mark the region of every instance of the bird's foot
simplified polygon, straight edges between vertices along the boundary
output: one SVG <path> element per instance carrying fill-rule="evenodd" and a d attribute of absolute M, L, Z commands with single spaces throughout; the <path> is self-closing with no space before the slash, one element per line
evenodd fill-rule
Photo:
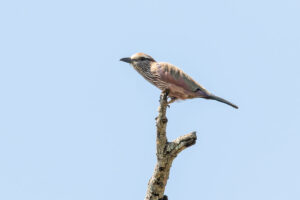
<path fill-rule="evenodd" d="M 164 94 L 165 92 L 168 97 L 170 90 L 169 89 L 165 89 L 164 88 L 163 92 Z"/>
<path fill-rule="evenodd" d="M 177 98 L 175 97 L 170 97 L 170 100 L 166 103 L 168 103 L 168 108 L 169 106 L 169 105 L 177 100 Z"/>

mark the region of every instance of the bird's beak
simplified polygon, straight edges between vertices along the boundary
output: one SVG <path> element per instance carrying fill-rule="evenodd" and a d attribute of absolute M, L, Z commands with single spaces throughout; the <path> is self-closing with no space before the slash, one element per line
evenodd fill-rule
<path fill-rule="evenodd" d="M 121 58 L 120 61 L 127 62 L 127 63 L 131 63 L 132 61 L 130 57 L 124 57 L 126 58 Z"/>

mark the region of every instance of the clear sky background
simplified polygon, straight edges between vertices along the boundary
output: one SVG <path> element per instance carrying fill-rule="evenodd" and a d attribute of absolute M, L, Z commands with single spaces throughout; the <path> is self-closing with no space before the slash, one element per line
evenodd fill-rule
<path fill-rule="evenodd" d="M 148 181 L 152 174 L 156 162 L 155 151 L 155 121 L 160 91 L 147 82 L 127 64 L 120 62 L 120 58 L 129 56 L 137 52 L 145 52 L 159 61 L 167 61 L 180 67 L 210 91 L 239 105 L 241 109 L 237 110 L 219 102 L 196 99 L 173 104 L 168 111 L 168 136 L 170 140 L 194 130 L 198 133 L 197 144 L 181 153 L 174 161 L 166 191 L 171 200 L 189 199 L 222 200 L 300 200 L 300 78 L 300 4 L 298 0 L 196 1 L 137 1 L 16 1 L 0 1 L 0 200 L 71 200 L 144 199 Z"/>

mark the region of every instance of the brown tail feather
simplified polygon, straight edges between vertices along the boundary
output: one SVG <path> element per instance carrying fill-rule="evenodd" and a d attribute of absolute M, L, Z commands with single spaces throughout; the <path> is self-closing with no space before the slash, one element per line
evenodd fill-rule
<path fill-rule="evenodd" d="M 238 109 L 238 106 L 220 97 L 216 96 L 212 94 L 211 93 L 207 99 L 211 99 L 224 103 L 233 107 L 237 109 Z"/>

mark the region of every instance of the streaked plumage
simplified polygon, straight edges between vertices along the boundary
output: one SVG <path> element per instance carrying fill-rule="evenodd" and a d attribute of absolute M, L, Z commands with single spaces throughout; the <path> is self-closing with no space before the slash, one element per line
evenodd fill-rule
<path fill-rule="evenodd" d="M 239 108 L 237 106 L 224 99 L 221 98 L 214 95 L 208 91 L 206 89 L 177 67 L 171 64 L 163 62 L 157 62 L 150 56 L 146 54 L 142 53 L 137 53 L 128 58 L 123 58 L 120 60 L 131 64 L 137 72 L 139 72 L 144 78 L 157 87 L 162 90 L 169 89 L 169 96 L 171 99 L 170 103 L 171 103 L 178 99 L 182 100 L 196 98 L 200 98 L 211 99 L 219 101 L 227 104 L 235 108 Z"/>

